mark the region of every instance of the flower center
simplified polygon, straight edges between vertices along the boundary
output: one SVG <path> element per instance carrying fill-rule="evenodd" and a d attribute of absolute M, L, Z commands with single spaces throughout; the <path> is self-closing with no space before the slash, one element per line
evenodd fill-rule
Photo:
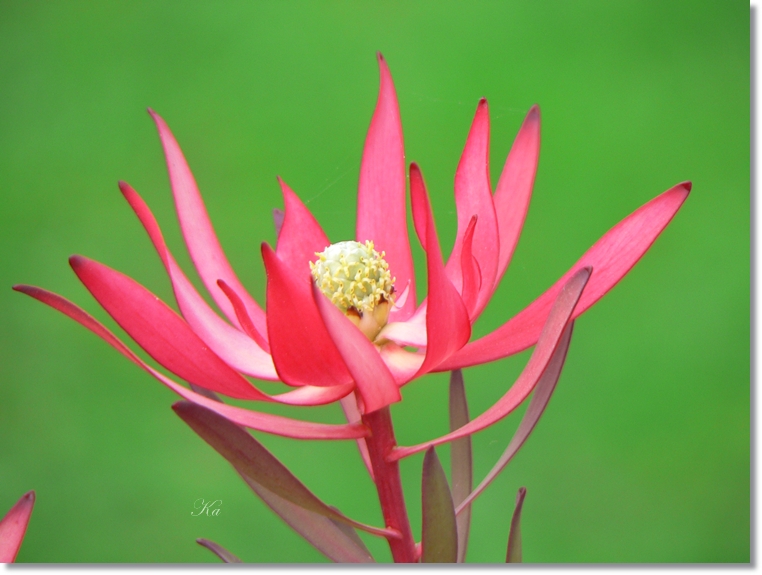
<path fill-rule="evenodd" d="M 388 264 L 383 258 L 386 253 L 375 251 L 373 241 L 367 241 L 363 244 L 355 241 L 344 241 L 329 246 L 322 252 L 316 252 L 317 260 L 309 264 L 318 288 L 362 330 L 369 339 L 373 340 L 382 327 L 386 324 L 394 290 L 393 285 L 395 280 L 391 275 Z"/>

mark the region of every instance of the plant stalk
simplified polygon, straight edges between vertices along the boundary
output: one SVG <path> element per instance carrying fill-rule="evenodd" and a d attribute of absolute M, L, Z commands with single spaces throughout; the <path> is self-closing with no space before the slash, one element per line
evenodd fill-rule
<path fill-rule="evenodd" d="M 413 563 L 418 561 L 404 499 L 398 461 L 390 463 L 386 461 L 386 457 L 396 445 L 389 407 L 388 406 L 371 413 L 362 416 L 363 423 L 369 427 L 372 433 L 366 440 L 383 515 L 386 526 L 400 531 L 401 539 L 387 538 L 389 545 L 395 563 Z"/>

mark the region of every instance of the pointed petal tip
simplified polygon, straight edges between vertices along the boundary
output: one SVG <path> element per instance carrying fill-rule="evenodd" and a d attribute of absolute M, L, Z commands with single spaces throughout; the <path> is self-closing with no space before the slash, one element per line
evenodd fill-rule
<path fill-rule="evenodd" d="M 296 195 L 290 187 L 281 176 L 277 175 L 276 178 L 280 188 L 285 201 L 286 197 L 290 195 Z M 284 207 L 285 209 L 285 204 Z"/>
<path fill-rule="evenodd" d="M 692 189 L 692 181 L 683 181 L 673 186 L 662 193 L 659 197 L 664 196 L 680 196 L 681 198 L 680 204 L 677 206 L 680 207 L 684 201 L 689 196 Z"/>
<path fill-rule="evenodd" d="M 478 103 L 478 107 L 480 107 L 487 106 L 488 104 L 486 97 L 481 97 Z"/>
<path fill-rule="evenodd" d="M 178 413 L 186 409 L 189 404 L 192 403 L 184 400 L 180 400 L 182 401 L 177 401 L 172 404 L 171 407 L 175 413 Z"/>
<path fill-rule="evenodd" d="M 70 265 L 75 272 L 88 260 L 83 256 L 75 254 L 75 255 L 70 256 L 68 260 Z"/>
<path fill-rule="evenodd" d="M 539 105 L 535 103 L 530 109 L 527 114 L 527 119 L 533 121 L 539 121 L 540 117 L 540 109 Z"/>
<path fill-rule="evenodd" d="M 383 56 L 381 52 L 377 52 L 377 60 L 382 81 L 382 85 L 387 80 L 391 83 L 391 74 L 388 63 L 384 56 Z"/>
<path fill-rule="evenodd" d="M 162 117 L 153 109 L 149 107 L 148 106 L 147 111 L 148 113 L 151 117 L 154 122 L 157 126 L 157 127 L 162 124 L 164 124 L 164 121 Z"/>
<path fill-rule="evenodd" d="M 163 129 L 169 129 L 165 121 L 156 111 L 149 107 L 147 110 L 149 114 L 159 130 Z"/>

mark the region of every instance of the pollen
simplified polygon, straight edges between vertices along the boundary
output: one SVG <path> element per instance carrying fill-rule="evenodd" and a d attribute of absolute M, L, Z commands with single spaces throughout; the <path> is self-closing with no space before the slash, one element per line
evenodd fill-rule
<path fill-rule="evenodd" d="M 340 309 L 345 313 L 352 312 L 362 316 L 375 311 L 380 304 L 391 302 L 395 278 L 391 276 L 388 264 L 384 259 L 385 252 L 377 252 L 372 241 L 362 243 L 354 241 L 343 241 L 329 246 L 322 252 L 316 252 L 317 260 L 310 263 L 312 275 L 321 291 Z"/>

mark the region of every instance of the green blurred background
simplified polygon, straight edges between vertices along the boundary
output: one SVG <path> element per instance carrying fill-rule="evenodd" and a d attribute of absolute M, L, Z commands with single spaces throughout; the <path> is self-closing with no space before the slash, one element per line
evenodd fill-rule
<path fill-rule="evenodd" d="M 408 161 L 418 161 L 428 182 L 444 250 L 455 240 L 453 176 L 477 101 L 487 96 L 492 116 L 492 176 L 495 183 L 517 130 L 532 103 L 542 106 L 542 154 L 531 208 L 513 263 L 475 332 L 482 336 L 522 308 L 561 275 L 600 235 L 643 203 L 683 179 L 695 182 L 692 195 L 671 225 L 624 282 L 579 320 L 562 380 L 542 421 L 522 451 L 474 506 L 469 562 L 502 562 L 516 489 L 527 486 L 523 523 L 524 557 L 529 562 L 748 562 L 750 558 L 750 308 L 749 12 L 743 3 L 721 2 L 314 2 L 0 2 L 0 239 L 0 515 L 29 488 L 37 491 L 37 502 L 19 562 L 217 562 L 194 538 L 215 540 L 249 562 L 320 562 L 325 560 L 258 501 L 224 460 L 192 433 L 169 409 L 175 396 L 72 321 L 10 289 L 13 283 L 37 284 L 66 295 L 114 327 L 67 266 L 67 256 L 77 252 L 118 268 L 174 305 L 167 277 L 139 223 L 117 191 L 117 179 L 130 181 L 152 207 L 176 256 L 191 271 L 174 213 L 159 141 L 145 108 L 150 105 L 166 118 L 188 157 L 227 255 L 254 295 L 263 302 L 265 283 L 258 243 L 275 239 L 269 210 L 283 205 L 275 177 L 280 174 L 308 204 L 333 241 L 351 238 L 361 150 L 377 94 L 376 50 L 384 52 L 399 94 Z M 362 521 L 381 523 L 377 500 L 352 443 L 300 442 L 257 434 L 316 494 Z M 447 375 L 439 373 L 410 385 L 393 411 L 400 443 L 410 444 L 445 432 Z M 506 390 L 529 357 L 525 354 L 465 371 L 472 414 L 482 412 Z M 502 453 L 524 409 L 475 437 L 475 478 L 478 482 Z M 420 455 L 402 462 L 414 532 L 420 531 Z M 192 517 L 193 503 L 198 497 L 223 500 L 219 517 Z M 337 407 L 289 412 L 322 421 L 341 421 Z M 365 538 L 380 560 L 390 560 L 382 542 Z M 414 239 L 419 281 L 425 282 L 422 253 Z"/>

